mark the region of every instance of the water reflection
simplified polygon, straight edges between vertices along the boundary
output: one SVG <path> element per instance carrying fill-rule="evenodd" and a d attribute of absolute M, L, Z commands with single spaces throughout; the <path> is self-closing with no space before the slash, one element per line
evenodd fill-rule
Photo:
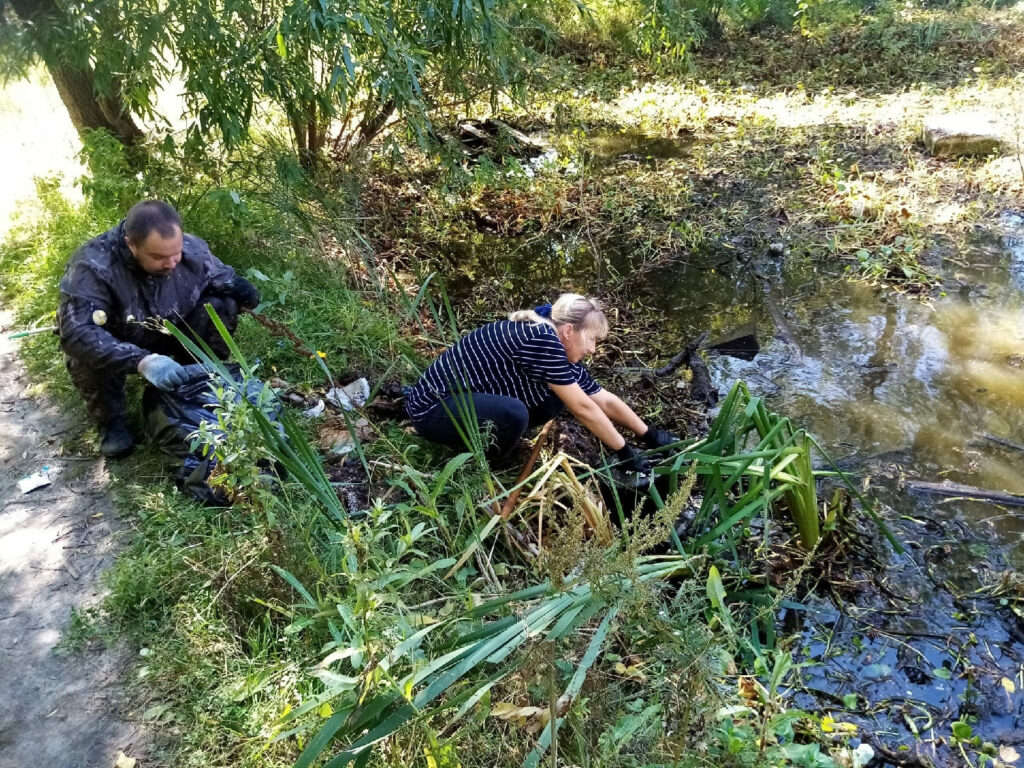
<path fill-rule="evenodd" d="M 589 135 L 587 144 L 589 159 L 598 163 L 627 162 L 652 163 L 659 160 L 669 160 L 683 158 L 691 154 L 694 141 L 688 138 L 643 135 L 632 131 L 596 131 Z"/>
<path fill-rule="evenodd" d="M 762 339 L 763 352 L 751 363 L 722 357 L 712 364 L 719 386 L 725 390 L 736 378 L 744 378 L 752 389 L 768 397 L 773 407 L 803 423 L 838 455 L 869 461 L 897 453 L 907 475 L 937 480 L 946 479 L 982 487 L 1024 494 L 1024 454 L 986 441 L 986 434 L 1024 444 L 1024 301 L 1017 282 L 1024 273 L 1024 250 L 1018 233 L 1024 232 L 1024 219 L 1016 216 L 1003 218 L 1003 224 L 1013 228 L 1003 241 L 981 238 L 976 265 L 959 276 L 970 288 L 929 302 L 885 296 L 861 285 L 840 280 L 819 282 L 817 292 L 801 294 L 799 308 L 786 298 L 807 286 L 807 268 L 795 264 L 785 270 L 772 288 L 801 354 L 779 338 L 771 315 L 762 308 L 755 313 L 767 335 L 776 332 L 775 339 Z M 1020 540 L 1021 523 L 1010 516 L 1000 528 L 1009 543 L 1018 547 L 1014 558 L 1024 563 Z M 991 517 L 995 511 L 974 504 L 972 516 Z"/>

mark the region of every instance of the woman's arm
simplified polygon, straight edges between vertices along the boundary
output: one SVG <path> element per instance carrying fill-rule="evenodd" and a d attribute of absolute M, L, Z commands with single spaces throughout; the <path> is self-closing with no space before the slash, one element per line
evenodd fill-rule
<path fill-rule="evenodd" d="M 617 396 L 606 390 L 602 389 L 589 397 L 613 423 L 631 430 L 639 437 L 647 433 L 648 427 L 632 409 Z"/>
<path fill-rule="evenodd" d="M 550 388 L 559 398 L 578 421 L 605 444 L 609 448 L 615 451 L 622 449 L 626 444 L 625 438 L 617 431 L 608 414 L 598 402 L 596 396 L 588 396 L 577 383 L 566 385 L 549 384 Z M 623 402 L 622 406 L 631 414 L 633 413 Z M 633 414 L 639 424 L 644 424 Z"/>

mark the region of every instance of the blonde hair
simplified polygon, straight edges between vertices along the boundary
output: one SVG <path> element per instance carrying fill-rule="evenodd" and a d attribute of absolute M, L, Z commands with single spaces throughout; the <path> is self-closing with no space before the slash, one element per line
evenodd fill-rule
<path fill-rule="evenodd" d="M 551 309 L 550 318 L 540 316 L 533 310 L 521 310 L 509 314 L 509 320 L 515 322 L 528 322 L 549 324 L 556 329 L 569 323 L 579 330 L 585 329 L 594 333 L 598 339 L 608 334 L 608 321 L 598 300 L 572 293 L 566 293 L 559 296 L 553 304 Z"/>

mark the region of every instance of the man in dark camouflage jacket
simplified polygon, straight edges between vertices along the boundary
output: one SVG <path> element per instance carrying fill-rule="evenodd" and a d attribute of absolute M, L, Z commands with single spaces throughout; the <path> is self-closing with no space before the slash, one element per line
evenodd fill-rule
<path fill-rule="evenodd" d="M 181 219 L 173 207 L 159 200 L 138 202 L 118 226 L 87 242 L 72 256 L 60 284 L 58 323 L 60 344 L 71 379 L 83 398 L 89 415 L 99 426 L 102 454 L 116 458 L 130 454 L 136 442 L 125 422 L 125 374 L 139 372 L 154 386 L 169 391 L 187 381 L 181 364 L 192 362 L 187 352 L 173 337 L 160 329 L 164 319 L 208 344 L 223 358 L 228 354 L 204 307 L 210 303 L 231 331 L 235 329 L 239 307 L 254 308 L 260 299 L 254 286 L 216 258 L 202 239 L 183 233 Z"/>

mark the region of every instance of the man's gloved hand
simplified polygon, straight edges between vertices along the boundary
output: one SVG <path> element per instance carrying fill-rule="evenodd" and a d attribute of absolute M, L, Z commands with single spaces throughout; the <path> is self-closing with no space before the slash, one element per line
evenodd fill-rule
<path fill-rule="evenodd" d="M 643 474 L 649 472 L 651 468 L 650 462 L 641 452 L 627 442 L 622 448 L 614 452 L 618 460 L 619 467 L 626 471 L 635 472 Z"/>
<path fill-rule="evenodd" d="M 680 438 L 666 430 L 651 427 L 640 439 L 646 448 L 651 449 L 661 448 L 680 441 Z"/>
<path fill-rule="evenodd" d="M 239 306 L 251 309 L 256 307 L 260 302 L 260 294 L 257 288 L 245 278 L 239 275 L 235 275 L 231 282 L 226 286 L 225 290 L 226 294 L 235 300 Z"/>
<path fill-rule="evenodd" d="M 184 368 L 170 357 L 157 354 L 150 354 L 142 359 L 138 366 L 138 370 L 148 381 L 161 390 L 170 391 L 188 382 L 189 378 Z"/>

